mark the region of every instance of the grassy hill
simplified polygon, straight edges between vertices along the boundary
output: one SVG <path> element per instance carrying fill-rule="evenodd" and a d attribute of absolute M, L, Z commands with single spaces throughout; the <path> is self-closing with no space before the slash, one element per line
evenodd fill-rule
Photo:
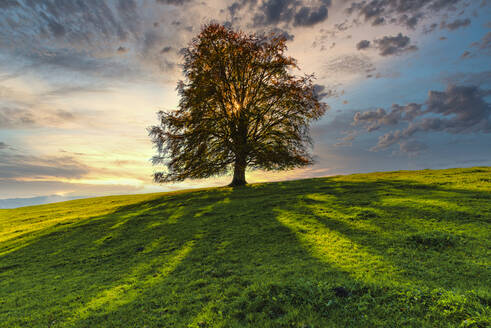
<path fill-rule="evenodd" d="M 255 185 L 237 189 L 222 188 L 155 194 L 104 197 L 0 211 L 0 327 L 454 327 L 485 327 L 490 324 L 491 280 L 491 167 L 463 169 L 411 171 L 364 174 Z"/>

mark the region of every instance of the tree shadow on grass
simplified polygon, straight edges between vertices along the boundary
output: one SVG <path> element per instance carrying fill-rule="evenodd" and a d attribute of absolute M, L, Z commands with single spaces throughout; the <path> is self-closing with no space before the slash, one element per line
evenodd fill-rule
<path fill-rule="evenodd" d="M 491 212 L 491 196 L 488 191 L 468 190 L 461 188 L 443 187 L 438 184 L 423 184 L 408 180 L 386 180 L 380 181 L 334 182 L 327 179 L 323 185 L 316 181 L 299 188 L 298 200 L 281 209 L 279 218 L 298 232 L 310 235 L 310 245 L 328 257 L 335 245 L 346 249 L 333 254 L 345 253 L 344 257 L 331 258 L 331 261 L 344 262 L 346 266 L 352 265 L 350 271 L 362 274 L 365 266 L 369 279 L 382 280 L 389 272 L 398 276 L 387 276 L 387 280 L 397 283 L 417 285 L 432 288 L 457 288 L 463 290 L 475 289 L 483 291 L 487 288 L 483 281 L 490 273 L 486 260 L 490 244 L 483 245 L 490 233 L 489 216 Z M 352 253 L 358 257 L 358 261 L 349 262 L 350 246 Z"/>
<path fill-rule="evenodd" d="M 207 212 L 214 203 L 208 200 L 209 194 L 200 192 L 166 196 L 147 202 L 127 206 L 107 215 L 89 218 L 65 225 L 56 225 L 37 231 L 35 236 L 29 236 L 29 244 L 1 256 L 0 285 L 3 295 L 6 299 L 0 312 L 14 318 L 21 318 L 22 326 L 31 326 L 31 321 L 41 320 L 42 325 L 49 325 L 57 321 L 53 318 L 65 317 L 84 304 L 90 308 L 98 308 L 95 303 L 90 304 L 90 299 L 95 298 L 106 290 L 116 294 L 147 273 L 155 271 L 160 262 L 174 262 L 183 257 L 199 234 L 202 222 L 195 218 Z M 223 198 L 223 191 L 217 190 L 214 194 Z M 21 299 L 32 301 L 19 303 Z M 185 206 L 188 201 L 194 206 Z"/>
<path fill-rule="evenodd" d="M 256 185 L 235 189 L 227 188 L 167 196 L 121 208 L 115 212 L 101 217 L 88 219 L 69 226 L 52 227 L 25 246 L 1 257 L 3 267 L 12 266 L 0 273 L 2 294 L 7 295 L 0 317 L 7 315 L 6 325 L 69 327 L 120 326 L 151 327 L 214 327 L 247 326 L 300 327 L 311 324 L 363 327 L 376 324 L 383 316 L 386 325 L 429 326 L 431 317 L 424 319 L 426 308 L 419 308 L 413 313 L 403 312 L 398 294 L 408 287 L 466 287 L 462 282 L 452 282 L 460 272 L 442 272 L 448 281 L 431 281 L 434 276 L 409 264 L 414 261 L 430 265 L 439 258 L 434 251 L 423 252 L 407 246 L 400 238 L 405 230 L 414 233 L 418 229 L 407 221 L 416 208 L 413 204 L 406 205 L 387 203 L 387 197 L 407 195 L 407 188 L 429 191 L 404 181 L 376 183 L 336 181 L 332 179 L 316 179 L 269 185 Z M 408 216 L 397 218 L 390 216 L 394 211 L 403 212 Z M 442 229 L 449 220 L 443 220 L 432 228 Z M 362 210 L 370 209 L 363 218 L 356 215 Z M 432 193 L 462 192 L 436 189 Z M 449 253 L 448 258 L 454 260 L 458 253 Z M 470 284 L 479 286 L 477 277 Z M 400 258 L 411 253 L 413 258 Z"/>
<path fill-rule="evenodd" d="M 126 324 L 139 326 L 172 327 L 185 327 L 189 325 L 202 325 L 215 326 L 219 322 L 224 325 L 231 320 L 238 322 L 247 322 L 261 319 L 295 320 L 299 319 L 281 319 L 285 311 L 278 307 L 271 309 L 261 306 L 254 311 L 236 308 L 230 309 L 229 305 L 243 296 L 245 290 L 262 289 L 261 284 L 285 284 L 285 281 L 297 281 L 302 279 L 310 281 L 330 281 L 333 275 L 341 276 L 336 268 L 331 268 L 310 255 L 299 243 L 295 234 L 276 220 L 274 211 L 275 205 L 268 205 L 264 198 L 271 197 L 268 193 L 253 192 L 248 188 L 231 190 L 229 194 L 210 197 L 213 203 L 196 209 L 198 213 L 193 224 L 200 227 L 193 232 L 198 233 L 186 254 L 173 269 L 165 274 L 161 274 L 158 269 L 152 272 L 147 270 L 134 285 L 133 290 L 143 288 L 139 294 L 133 293 L 130 298 L 123 294 L 109 301 L 118 306 L 102 306 L 91 309 L 87 316 L 80 317 L 73 324 L 77 326 L 97 326 L 107 321 L 116 324 Z M 182 224 L 182 218 L 175 224 Z M 164 263 L 170 260 L 161 259 Z M 153 217 L 159 213 L 152 213 Z"/>

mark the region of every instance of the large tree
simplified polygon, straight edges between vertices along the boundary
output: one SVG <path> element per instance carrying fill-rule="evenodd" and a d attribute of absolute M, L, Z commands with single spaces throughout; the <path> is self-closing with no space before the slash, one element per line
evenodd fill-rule
<path fill-rule="evenodd" d="M 177 88 L 180 98 L 178 109 L 170 112 L 158 112 L 159 124 L 148 129 L 158 153 L 152 160 L 154 165 L 166 165 L 167 171 L 155 173 L 155 182 L 168 182 L 204 178 L 226 174 L 233 170 L 232 187 L 246 184 L 245 169 L 282 170 L 309 165 L 314 161 L 308 151 L 311 144 L 309 132 L 310 121 L 320 118 L 325 112 L 328 106 L 321 102 L 314 86 L 312 74 L 298 77 L 292 73 L 297 68 L 296 60 L 286 55 L 286 39 L 280 35 L 262 35 L 237 32 L 218 24 L 210 24 L 205 26 L 183 51 L 184 63 L 183 67 L 184 81 L 179 82 Z"/>

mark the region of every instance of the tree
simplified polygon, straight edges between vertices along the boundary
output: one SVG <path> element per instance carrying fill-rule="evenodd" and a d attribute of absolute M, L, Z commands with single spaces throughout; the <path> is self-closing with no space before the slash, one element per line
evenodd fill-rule
<path fill-rule="evenodd" d="M 313 84 L 313 75 L 295 77 L 291 71 L 297 67 L 296 60 L 286 55 L 286 38 L 279 35 L 262 35 L 237 32 L 218 24 L 208 24 L 201 31 L 182 52 L 184 59 L 183 69 L 184 81 L 179 81 L 177 87 L 180 98 L 178 109 L 171 112 L 158 112 L 159 124 L 147 129 L 159 153 L 152 158 L 153 165 L 166 165 L 167 171 L 155 173 L 154 178 L 156 182 L 169 182 L 203 178 L 226 174 L 233 169 L 233 180 L 231 186 L 246 185 L 245 169 L 283 170 L 312 164 L 313 160 L 308 151 L 311 141 L 309 130 L 310 121 L 321 118 L 328 106 L 321 102 Z"/>

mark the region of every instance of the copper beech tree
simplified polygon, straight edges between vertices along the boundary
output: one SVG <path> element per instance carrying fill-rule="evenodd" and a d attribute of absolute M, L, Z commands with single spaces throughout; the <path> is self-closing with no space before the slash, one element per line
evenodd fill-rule
<path fill-rule="evenodd" d="M 308 151 L 311 144 L 309 129 L 310 122 L 319 118 L 326 112 L 327 105 L 321 102 L 314 88 L 312 74 L 300 77 L 292 75 L 292 70 L 297 68 L 296 60 L 286 55 L 286 40 L 283 36 L 250 34 L 235 31 L 218 24 L 210 24 L 205 26 L 183 51 L 184 61 L 183 67 L 184 81 L 179 82 L 177 88 L 180 98 L 178 109 L 170 112 L 158 112 L 159 124 L 147 129 L 159 153 L 151 159 L 154 165 L 166 165 L 166 171 L 155 173 L 154 178 L 156 182 L 169 182 L 203 178 L 227 174 L 233 170 L 232 186 L 246 185 L 245 173 L 246 169 L 282 170 L 309 165 L 314 161 Z"/>

